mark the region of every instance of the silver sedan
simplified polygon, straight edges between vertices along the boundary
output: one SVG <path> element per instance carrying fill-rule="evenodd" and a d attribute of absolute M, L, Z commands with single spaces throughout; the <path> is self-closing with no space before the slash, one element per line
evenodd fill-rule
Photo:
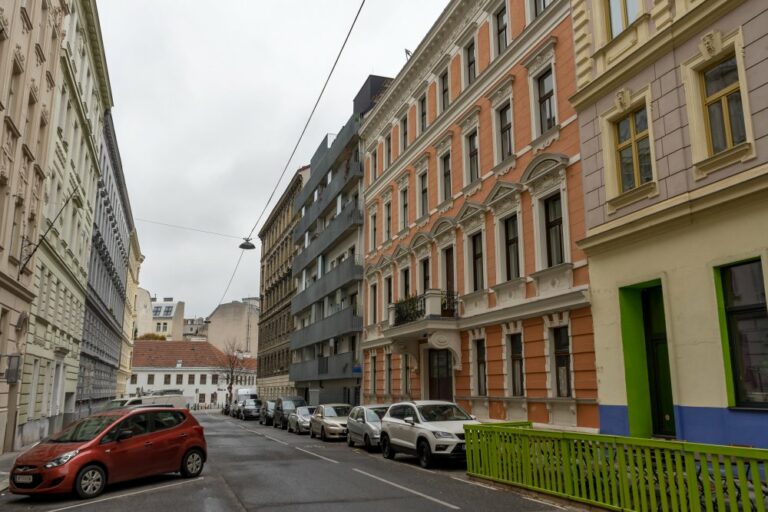
<path fill-rule="evenodd" d="M 344 438 L 347 434 L 347 417 L 352 407 L 350 404 L 324 404 L 317 407 L 310 420 L 310 437 L 314 437 L 318 436 L 324 441 L 336 438 Z"/>
<path fill-rule="evenodd" d="M 366 405 L 353 408 L 348 418 L 347 425 L 348 430 L 347 443 L 351 448 L 357 443 L 363 444 L 367 451 L 371 451 L 379 446 L 381 427 L 381 419 L 387 411 L 389 407 L 388 405 Z"/>
<path fill-rule="evenodd" d="M 291 412 L 288 417 L 288 432 L 292 432 L 299 434 L 309 431 L 310 419 L 315 410 L 315 406 L 308 406 L 304 407 L 299 407 L 292 411 Z"/>

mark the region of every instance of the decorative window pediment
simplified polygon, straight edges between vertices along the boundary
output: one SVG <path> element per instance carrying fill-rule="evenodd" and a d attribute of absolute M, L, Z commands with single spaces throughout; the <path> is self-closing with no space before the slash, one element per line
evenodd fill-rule
<path fill-rule="evenodd" d="M 431 251 L 431 245 L 433 241 L 431 237 L 424 233 L 418 233 L 413 239 L 410 246 L 411 250 L 416 256 L 419 259 L 429 255 Z"/>
<path fill-rule="evenodd" d="M 479 121 L 480 107 L 476 105 L 472 107 L 470 111 L 461 118 L 458 123 L 460 125 L 462 133 L 467 133 L 478 127 Z"/>
<path fill-rule="evenodd" d="M 450 52 L 444 52 L 442 56 L 432 68 L 432 72 L 435 76 L 439 75 L 449 66 L 451 58 Z"/>
<path fill-rule="evenodd" d="M 429 158 L 429 153 L 423 153 L 414 163 L 414 168 L 417 175 L 427 171 Z"/>
<path fill-rule="evenodd" d="M 443 135 L 438 141 L 435 145 L 436 150 L 438 155 L 442 155 L 449 151 L 451 148 L 452 139 L 453 135 L 452 131 L 449 131 Z"/>
<path fill-rule="evenodd" d="M 396 179 L 397 187 L 401 190 L 408 187 L 409 177 L 410 173 L 409 171 L 405 171 Z"/>
<path fill-rule="evenodd" d="M 512 94 L 512 86 L 514 82 L 514 75 L 509 75 L 492 91 L 489 97 L 492 105 L 495 109 L 503 103 L 511 98 Z"/>
<path fill-rule="evenodd" d="M 502 181 L 498 181 L 491 191 L 485 202 L 494 212 L 497 215 L 501 215 L 516 208 L 520 200 L 520 193 L 524 187 L 518 183 L 514 183 Z"/>
<path fill-rule="evenodd" d="M 392 258 L 396 263 L 399 268 L 404 268 L 410 266 L 410 251 L 406 250 L 402 246 L 398 246 L 394 253 Z"/>
<path fill-rule="evenodd" d="M 565 178 L 565 171 L 568 164 L 568 157 L 562 154 L 542 153 L 535 157 L 529 164 L 522 176 L 521 181 L 526 187 L 536 194 L 554 187 L 562 182 Z"/>
<path fill-rule="evenodd" d="M 431 237 L 436 241 L 439 246 L 443 246 L 448 244 L 455 239 L 455 223 L 452 219 L 443 217 L 435 223 L 431 230 Z"/>
<path fill-rule="evenodd" d="M 388 186 L 382 191 L 382 193 L 381 198 L 384 203 L 388 202 L 391 200 L 392 194 L 392 188 Z"/>
<path fill-rule="evenodd" d="M 467 201 L 462 207 L 457 215 L 457 223 L 465 230 L 471 230 L 481 225 L 484 220 L 484 214 L 486 210 L 486 206 L 478 203 Z"/>
<path fill-rule="evenodd" d="M 552 36 L 543 44 L 532 53 L 528 58 L 524 60 L 523 64 L 526 68 L 530 76 L 536 75 L 550 64 L 554 56 L 555 48 L 557 41 L 556 37 Z"/>

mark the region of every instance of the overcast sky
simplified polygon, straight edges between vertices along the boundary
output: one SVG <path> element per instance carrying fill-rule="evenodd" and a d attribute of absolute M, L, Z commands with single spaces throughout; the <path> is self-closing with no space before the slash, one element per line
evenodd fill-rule
<path fill-rule="evenodd" d="M 98 0 L 98 4 L 114 100 L 113 114 L 134 217 L 245 237 L 254 224 L 293 147 L 358 8 L 358 0 L 263 1 L 259 0 Z M 308 162 L 325 133 L 336 133 L 351 114 L 353 98 L 369 73 L 394 77 L 405 63 L 404 48 L 414 50 L 444 8 L 448 0 L 367 0 L 359 19 L 319 107 L 280 188 L 281 194 L 293 170 Z M 238 240 L 168 228 L 136 220 L 142 252 L 146 257 L 140 273 L 140 285 L 156 295 L 186 301 L 186 317 L 208 315 L 218 303 L 239 255 Z M 259 243 L 255 251 L 247 251 L 225 302 L 259 294 Z"/>

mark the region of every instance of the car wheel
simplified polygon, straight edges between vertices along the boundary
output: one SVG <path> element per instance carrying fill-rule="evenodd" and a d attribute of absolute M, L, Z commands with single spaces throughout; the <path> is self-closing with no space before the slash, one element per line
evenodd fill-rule
<path fill-rule="evenodd" d="M 426 469 L 432 466 L 432 457 L 431 450 L 429 444 L 426 440 L 421 440 L 418 444 L 417 449 L 417 453 L 419 461 L 421 467 Z"/>
<path fill-rule="evenodd" d="M 347 435 L 347 445 L 350 447 L 354 447 L 355 445 L 355 443 L 350 432 Z"/>
<path fill-rule="evenodd" d="M 371 452 L 373 448 L 370 439 L 368 435 L 365 435 L 364 440 L 364 446 L 366 451 Z"/>
<path fill-rule="evenodd" d="M 88 499 L 96 497 L 102 493 L 106 485 L 106 473 L 99 465 L 87 465 L 78 472 L 75 483 L 75 490 L 79 497 L 84 499 Z"/>
<path fill-rule="evenodd" d="M 325 442 L 326 440 L 327 442 L 327 437 L 325 432 L 324 427 L 321 427 L 320 435 L 320 439 Z"/>
<path fill-rule="evenodd" d="M 187 451 L 183 458 L 180 471 L 182 476 L 186 478 L 193 478 L 198 476 L 202 472 L 204 464 L 204 457 L 202 452 L 198 449 L 192 449 Z"/>
<path fill-rule="evenodd" d="M 389 459 L 395 459 L 395 451 L 390 442 L 388 436 L 382 434 L 381 439 L 382 454 L 384 458 Z"/>

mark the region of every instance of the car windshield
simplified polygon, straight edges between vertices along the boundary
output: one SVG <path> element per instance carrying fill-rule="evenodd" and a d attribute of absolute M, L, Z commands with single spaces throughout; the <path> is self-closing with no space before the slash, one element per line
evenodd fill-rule
<path fill-rule="evenodd" d="M 351 408 L 350 406 L 326 406 L 324 409 L 324 413 L 325 417 L 344 417 L 348 416 Z"/>
<path fill-rule="evenodd" d="M 365 409 L 366 421 L 371 422 L 378 423 L 387 411 L 386 407 L 381 408 L 377 408 Z"/>
<path fill-rule="evenodd" d="M 121 400 L 113 400 L 108 403 L 104 409 L 105 410 L 109 410 L 118 409 L 124 407 L 125 405 L 128 401 L 127 399 L 123 399 Z"/>
<path fill-rule="evenodd" d="M 244 404 L 245 407 L 256 407 L 260 405 L 256 400 L 250 399 L 251 400 L 246 400 Z"/>
<path fill-rule="evenodd" d="M 85 418 L 76 422 L 60 432 L 50 437 L 46 442 L 53 443 L 85 442 L 93 439 L 97 436 L 116 420 L 120 416 L 114 415 L 99 415 Z"/>
<path fill-rule="evenodd" d="M 295 409 L 295 406 L 293 401 L 291 400 L 283 400 L 282 404 L 284 410 L 290 410 Z"/>
<path fill-rule="evenodd" d="M 417 407 L 425 422 L 454 421 L 464 421 L 473 419 L 469 415 L 456 405 L 452 404 L 431 404 Z"/>
<path fill-rule="evenodd" d="M 297 415 L 298 415 L 302 417 L 307 418 L 313 414 L 316 408 L 316 407 L 311 406 L 309 407 L 298 407 L 296 410 Z"/>

